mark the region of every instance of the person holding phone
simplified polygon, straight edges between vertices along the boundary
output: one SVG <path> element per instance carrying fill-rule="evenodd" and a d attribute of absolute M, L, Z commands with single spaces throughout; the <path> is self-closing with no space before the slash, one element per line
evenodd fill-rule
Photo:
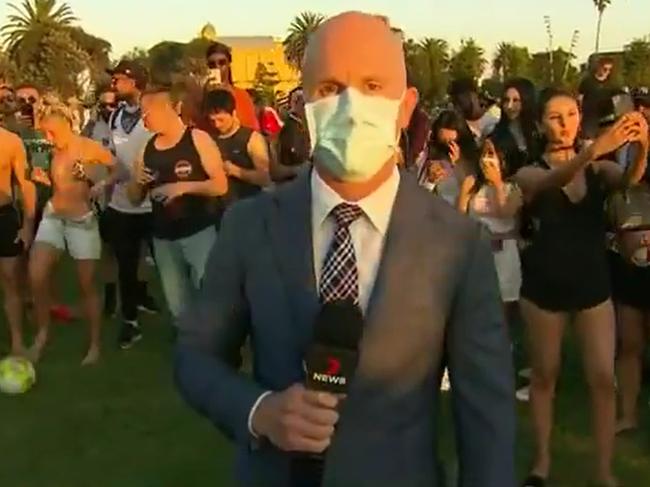
<path fill-rule="evenodd" d="M 252 99 L 246 90 L 234 86 L 231 66 L 232 62 L 232 53 L 230 47 L 218 42 L 213 42 L 208 48 L 206 52 L 206 61 L 209 72 L 207 83 L 204 89 L 204 93 L 214 89 L 229 89 L 235 98 L 236 104 L 236 110 L 242 126 L 259 132 L 260 128 L 256 110 Z"/>
<path fill-rule="evenodd" d="M 540 125 L 544 139 L 544 151 L 539 163 L 519 169 L 512 180 L 521 188 L 525 203 L 534 222 L 534 231 L 530 245 L 522 252 L 522 269 L 521 310 L 528 329 L 532 370 L 530 395 L 533 427 L 535 435 L 535 459 L 524 487 L 540 487 L 546 484 L 551 468 L 550 442 L 553 423 L 553 401 L 560 364 L 562 339 L 566 325 L 573 320 L 581 343 L 586 375 L 591 394 L 597 461 L 595 476 L 600 485 L 614 487 L 619 485 L 612 472 L 616 413 L 614 377 L 615 328 L 606 245 L 606 229 L 603 208 L 609 192 L 639 182 L 646 168 L 646 154 L 640 154 L 626 170 L 613 161 L 599 159 L 626 143 L 637 141 L 647 146 L 648 134 L 647 123 L 641 114 L 635 113 L 624 116 L 586 147 L 577 150 L 576 143 L 581 120 L 577 100 L 569 93 L 555 89 L 546 89 L 540 97 Z"/>
<path fill-rule="evenodd" d="M 95 364 L 100 356 L 101 309 L 95 283 L 97 262 L 101 256 L 101 244 L 96 216 L 93 211 L 92 199 L 101 196 L 107 187 L 113 183 L 116 176 L 112 154 L 99 143 L 75 134 L 73 130 L 73 116 L 68 106 L 54 96 L 48 96 L 43 99 L 38 111 L 38 122 L 47 139 L 53 146 L 52 168 L 49 172 L 36 170 L 36 175 L 42 183 L 49 184 L 52 189 L 52 196 L 45 206 L 43 218 L 36 234 L 30 257 L 30 277 L 34 301 L 35 315 L 38 331 L 30 356 L 35 362 L 39 359 L 48 339 L 50 322 L 49 307 L 50 302 L 49 285 L 51 275 L 62 253 L 67 250 L 76 263 L 84 308 L 90 327 L 90 344 L 82 365 Z M 109 168 L 109 177 L 92 185 L 87 171 L 95 163 Z"/>
<path fill-rule="evenodd" d="M 474 165 L 478 157 L 478 149 L 468 126 L 461 116 L 454 111 L 449 110 L 441 113 L 434 122 L 431 129 L 428 159 L 421 167 L 418 178 L 421 185 L 440 196 L 452 206 L 456 206 L 460 191 L 460 184 L 466 176 L 474 171 Z"/>
<path fill-rule="evenodd" d="M 458 205 L 460 211 L 468 214 L 483 224 L 490 234 L 502 299 L 506 316 L 510 315 L 511 307 L 519 301 L 521 282 L 521 268 L 517 240 L 518 216 L 523 204 L 522 196 L 518 187 L 510 181 L 511 173 L 496 150 L 490 139 L 484 143 L 478 171 L 473 175 L 467 175 L 462 184 Z"/>

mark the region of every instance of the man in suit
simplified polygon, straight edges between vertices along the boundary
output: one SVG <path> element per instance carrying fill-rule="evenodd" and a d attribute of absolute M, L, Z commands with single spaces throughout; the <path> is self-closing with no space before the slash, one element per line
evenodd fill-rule
<path fill-rule="evenodd" d="M 437 460 L 437 395 L 443 353 L 451 374 L 461 487 L 513 487 L 515 419 L 513 373 L 490 244 L 480 236 L 479 227 L 418 187 L 416 181 L 396 169 L 399 132 L 406 127 L 417 100 L 417 91 L 407 88 L 401 40 L 391 30 L 385 18 L 350 11 L 326 21 L 310 39 L 305 58 L 303 75 L 314 167 L 280 189 L 234 205 L 224 218 L 220 234 L 205 271 L 202 295 L 187 310 L 181 326 L 174 371 L 179 388 L 188 403 L 239 445 L 239 481 L 246 486 L 289 486 L 291 452 L 327 452 L 323 483 L 327 487 L 442 487 Z M 302 365 L 320 303 L 335 299 L 353 299 L 362 309 L 365 323 L 357 372 L 345 398 L 305 390 Z M 253 353 L 253 377 L 238 372 L 242 346 L 250 337 Z"/>

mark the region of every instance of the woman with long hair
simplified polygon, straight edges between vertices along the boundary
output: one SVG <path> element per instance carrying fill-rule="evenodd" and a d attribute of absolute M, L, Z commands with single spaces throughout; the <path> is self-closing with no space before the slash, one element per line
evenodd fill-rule
<path fill-rule="evenodd" d="M 498 151 L 502 154 L 506 164 L 514 172 L 535 159 L 538 155 L 539 141 L 537 126 L 537 103 L 535 86 L 530 80 L 523 78 L 514 78 L 505 83 L 501 107 L 501 117 L 490 138 L 491 138 Z"/>
<path fill-rule="evenodd" d="M 73 129 L 74 118 L 69 108 L 57 98 L 51 95 L 43 98 L 37 117 L 39 127 L 53 147 L 53 157 L 49 171 L 40 170 L 34 173 L 35 179 L 52 187 L 52 196 L 45 207 L 43 217 L 38 229 L 30 255 L 30 277 L 34 300 L 35 315 L 38 331 L 31 354 L 34 361 L 38 360 L 48 339 L 50 320 L 50 276 L 62 253 L 67 250 L 71 256 L 75 260 L 85 312 L 90 326 L 89 348 L 82 365 L 93 364 L 100 358 L 100 343 L 101 309 L 95 282 L 97 267 L 101 254 L 101 244 L 97 220 L 93 210 L 91 199 L 100 197 L 115 180 L 113 158 L 109 150 L 93 140 L 76 135 Z M 110 176 L 105 180 L 94 184 L 87 175 L 92 164 L 100 164 L 108 167 Z"/>
<path fill-rule="evenodd" d="M 478 170 L 473 174 L 468 175 L 461 185 L 461 191 L 458 203 L 459 210 L 470 215 L 482 224 L 490 234 L 505 314 L 509 317 L 512 306 L 518 302 L 521 284 L 521 269 L 518 246 L 518 217 L 523 203 L 520 190 L 511 180 L 513 174 L 504 157 L 500 156 L 491 140 L 487 139 L 484 144 Z"/>
<path fill-rule="evenodd" d="M 647 151 L 648 141 L 647 123 L 639 113 L 631 113 L 621 118 L 590 145 L 580 149 L 576 145 L 580 121 L 580 112 L 576 99 L 566 92 L 549 88 L 540 97 L 540 125 L 544 137 L 543 153 L 537 164 L 521 168 L 513 179 L 521 189 L 535 228 L 530 245 L 522 253 L 523 283 L 521 293 L 521 310 L 528 329 L 531 365 L 531 409 L 536 449 L 533 467 L 524 487 L 544 487 L 551 468 L 550 443 L 553 421 L 553 401 L 560 364 L 562 339 L 566 325 L 572 321 L 581 342 L 586 374 L 591 393 L 597 460 L 596 480 L 606 487 L 618 486 L 611 469 L 615 430 L 615 398 L 614 375 L 615 326 L 605 240 L 606 229 L 603 212 L 605 200 L 611 190 L 637 183 L 645 171 L 647 153 L 638 155 L 626 171 L 613 161 L 597 160 L 627 142 L 638 141 Z"/>
<path fill-rule="evenodd" d="M 420 169 L 418 177 L 420 184 L 443 198 L 450 204 L 456 206 L 460 191 L 460 186 L 465 177 L 473 172 L 478 158 L 478 149 L 470 130 L 465 121 L 457 112 L 449 110 L 441 112 L 432 125 L 428 147 L 428 157 Z"/>

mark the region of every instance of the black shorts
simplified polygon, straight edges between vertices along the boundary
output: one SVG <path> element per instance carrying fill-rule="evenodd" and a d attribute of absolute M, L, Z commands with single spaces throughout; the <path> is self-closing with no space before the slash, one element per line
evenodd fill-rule
<path fill-rule="evenodd" d="M 16 241 L 21 225 L 18 210 L 11 204 L 0 207 L 0 258 L 9 258 L 16 257 L 22 254 L 24 249 L 22 242 Z"/>
<path fill-rule="evenodd" d="M 617 252 L 610 251 L 609 255 L 612 280 L 613 296 L 615 302 L 624 305 L 643 311 L 650 311 L 650 267 L 639 267 L 629 262 Z"/>

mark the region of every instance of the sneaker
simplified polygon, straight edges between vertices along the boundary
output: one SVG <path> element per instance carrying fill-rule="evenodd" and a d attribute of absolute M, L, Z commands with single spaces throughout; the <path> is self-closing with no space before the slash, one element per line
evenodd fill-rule
<path fill-rule="evenodd" d="M 148 294 L 146 294 L 138 305 L 138 310 L 148 314 L 158 314 L 162 311 L 153 298 Z"/>
<path fill-rule="evenodd" d="M 137 322 L 133 322 L 125 321 L 122 326 L 118 340 L 119 346 L 122 350 L 126 350 L 131 348 L 134 344 L 142 339 L 142 334 L 139 326 Z"/>
<path fill-rule="evenodd" d="M 529 402 L 530 398 L 530 387 L 526 386 L 521 388 L 516 391 L 516 397 L 518 401 L 523 402 Z"/>

